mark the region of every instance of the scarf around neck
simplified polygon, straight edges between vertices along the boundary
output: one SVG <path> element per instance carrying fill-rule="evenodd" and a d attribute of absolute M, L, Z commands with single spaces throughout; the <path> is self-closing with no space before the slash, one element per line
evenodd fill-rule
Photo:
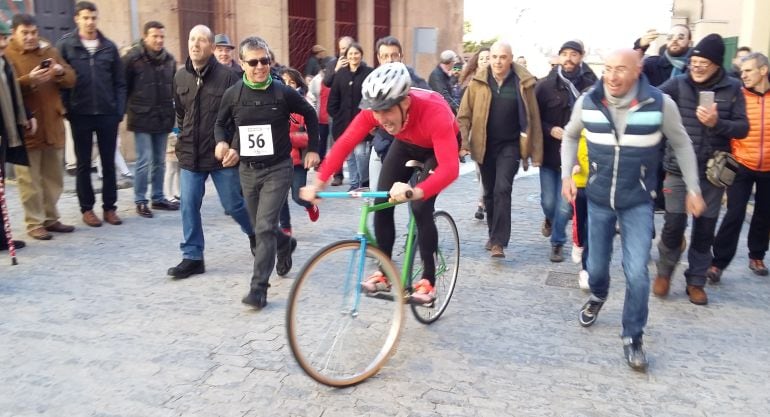
<path fill-rule="evenodd" d="M 560 64 L 557 68 L 557 73 L 561 80 L 566 84 L 569 89 L 571 93 L 569 100 L 570 107 L 572 107 L 579 96 L 580 92 L 575 86 L 572 81 L 574 80 L 578 80 L 582 73 L 582 66 L 579 66 L 575 71 L 571 73 L 567 73 L 563 72 L 562 66 Z"/>
<path fill-rule="evenodd" d="M 267 80 L 263 82 L 253 82 L 249 81 L 245 73 L 243 75 L 243 83 L 249 88 L 253 90 L 266 90 L 272 83 L 272 76 L 269 74 Z"/>
<path fill-rule="evenodd" d="M 670 62 L 673 67 L 670 78 L 674 78 L 675 76 L 683 74 L 687 63 L 688 58 L 687 53 L 677 57 L 670 55 L 667 48 L 664 53 L 665 58 Z"/>

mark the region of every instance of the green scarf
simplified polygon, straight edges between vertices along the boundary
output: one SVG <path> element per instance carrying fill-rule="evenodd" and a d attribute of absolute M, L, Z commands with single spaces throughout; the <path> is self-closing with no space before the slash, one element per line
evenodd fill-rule
<path fill-rule="evenodd" d="M 258 82 L 254 83 L 249 80 L 244 72 L 243 79 L 243 83 L 249 88 L 255 90 L 266 90 L 272 83 L 272 78 L 269 74 L 266 82 Z"/>

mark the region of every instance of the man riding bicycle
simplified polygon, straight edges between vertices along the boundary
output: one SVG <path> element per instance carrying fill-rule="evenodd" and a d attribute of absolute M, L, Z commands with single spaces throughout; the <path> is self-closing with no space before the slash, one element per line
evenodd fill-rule
<path fill-rule="evenodd" d="M 410 200 L 419 236 L 418 243 L 423 266 L 423 277 L 413 285 L 412 299 L 427 304 L 435 299 L 435 263 L 434 256 L 438 244 L 437 232 L 433 217 L 435 200 L 439 192 L 451 184 L 458 176 L 459 168 L 457 136 L 459 129 L 452 111 L 440 94 L 422 89 L 411 89 L 411 78 L 405 65 L 401 63 L 389 63 L 376 68 L 364 81 L 362 87 L 362 99 L 359 106 L 362 110 L 355 117 L 327 154 L 312 184 L 301 189 L 300 197 L 308 201 L 316 201 L 316 192 L 323 190 L 332 176 L 342 165 L 345 159 L 362 140 L 376 127 L 381 127 L 396 139 L 391 146 L 382 164 L 382 169 L 377 183 L 378 191 L 389 191 L 391 199 L 401 202 Z M 394 209 L 390 208 L 374 213 L 374 222 L 377 245 L 387 256 L 391 257 L 395 238 Z M 391 289 L 387 280 L 379 270 L 362 283 L 363 290 L 372 293 Z M 408 160 L 416 160 L 424 163 L 424 173 L 419 183 L 412 187 L 407 183 L 414 171 L 405 165 Z"/>

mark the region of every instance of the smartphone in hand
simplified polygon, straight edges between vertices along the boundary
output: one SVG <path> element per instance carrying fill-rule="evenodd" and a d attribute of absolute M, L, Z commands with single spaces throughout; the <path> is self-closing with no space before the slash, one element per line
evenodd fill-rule
<path fill-rule="evenodd" d="M 707 109 L 710 109 L 714 103 L 714 92 L 712 91 L 700 91 L 699 94 L 699 101 L 698 105 L 703 107 Z"/>
<path fill-rule="evenodd" d="M 49 68 L 50 67 L 52 63 L 52 59 L 50 58 L 43 60 L 40 64 L 40 68 L 43 69 Z"/>

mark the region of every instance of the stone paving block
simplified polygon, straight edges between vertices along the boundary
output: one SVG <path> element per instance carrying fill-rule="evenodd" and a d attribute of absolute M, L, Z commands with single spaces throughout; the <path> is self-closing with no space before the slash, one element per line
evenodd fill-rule
<path fill-rule="evenodd" d="M 580 266 L 568 262 L 553 264 L 547 261 L 549 241 L 541 236 L 538 176 L 517 177 L 514 186 L 511 243 L 502 262 L 491 260 L 484 249 L 486 226 L 473 218 L 478 186 L 468 174 L 461 177 L 437 199 L 437 207 L 448 210 L 459 224 L 462 257 L 458 287 L 444 316 L 430 327 L 417 323 L 406 308 L 406 323 L 397 351 L 378 375 L 355 387 L 342 390 L 325 387 L 308 378 L 296 364 L 287 346 L 284 321 L 288 293 L 302 265 L 313 253 L 336 239 L 351 238 L 357 223 L 360 201 L 324 201 L 319 222 L 310 224 L 300 207 L 290 204 L 299 244 L 289 278 L 271 277 L 268 308 L 258 312 L 239 303 L 248 290 L 252 259 L 245 238 L 231 219 L 224 216 L 210 183 L 202 209 L 206 241 L 206 273 L 177 282 L 165 276 L 166 269 L 179 262 L 180 213 L 160 212 L 152 219 L 140 219 L 133 213 L 131 189 L 119 191 L 119 213 L 126 223 L 119 227 L 87 228 L 81 225 L 75 194 L 66 194 L 59 203 L 64 222 L 78 225 L 76 232 L 45 242 L 30 241 L 19 253 L 20 265 L 12 267 L 0 259 L 0 387 L 0 416 L 78 416 L 83 415 L 158 416 L 410 416 L 478 415 L 571 416 L 770 416 L 770 399 L 763 384 L 770 372 L 769 282 L 748 272 L 745 250 L 739 250 L 721 285 L 706 287 L 711 303 L 705 307 L 690 305 L 684 292 L 683 264 L 675 272 L 671 295 L 665 299 L 651 298 L 645 345 L 652 363 L 646 376 L 627 369 L 619 336 L 625 287 L 619 238 L 615 240 L 610 296 L 596 324 L 587 330 L 577 325 L 576 314 L 588 295 L 577 289 L 546 285 L 548 274 L 576 274 Z M 15 234 L 24 235 L 17 187 L 10 185 L 8 197 Z M 396 211 L 400 231 L 407 219 L 403 206 Z M 655 215 L 659 231 L 663 216 Z"/>

